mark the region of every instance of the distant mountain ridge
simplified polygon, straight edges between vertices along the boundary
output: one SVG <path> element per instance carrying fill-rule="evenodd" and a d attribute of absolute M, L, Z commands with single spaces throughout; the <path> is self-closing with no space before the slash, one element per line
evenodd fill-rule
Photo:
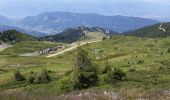
<path fill-rule="evenodd" d="M 61 32 L 66 29 L 73 27 L 85 26 L 86 27 L 98 27 L 106 29 L 109 29 L 118 32 L 123 32 L 132 30 L 144 27 L 145 26 L 152 25 L 158 23 L 158 21 L 150 19 L 136 17 L 120 16 L 105 16 L 97 14 L 86 14 L 76 13 L 58 12 L 46 12 L 48 13 L 43 13 L 36 16 L 32 16 L 26 17 L 19 22 L 19 26 L 20 25 L 24 27 L 27 27 L 34 30 L 51 34 L 55 34 Z"/>
<path fill-rule="evenodd" d="M 7 25 L 12 23 L 12 20 L 4 16 L 0 15 L 0 25 Z"/>
<path fill-rule="evenodd" d="M 170 36 L 170 22 L 166 23 L 161 23 L 149 26 L 147 26 L 143 28 L 132 31 L 127 32 L 123 33 L 124 35 L 129 36 L 145 37 L 152 38 L 164 38 L 168 36 Z"/>
<path fill-rule="evenodd" d="M 24 29 L 16 27 L 4 25 L 0 25 L 0 32 L 6 31 L 9 30 L 14 30 L 22 32 L 27 34 L 30 35 L 37 37 L 40 37 L 47 36 L 47 34 L 40 32 L 35 31 L 30 29 Z"/>
<path fill-rule="evenodd" d="M 56 42 L 62 42 L 69 43 L 85 40 L 93 40 L 91 39 L 99 40 L 103 39 L 105 37 L 109 37 L 113 35 L 118 35 L 119 33 L 106 29 L 99 28 L 95 27 L 90 28 L 88 27 L 78 27 L 74 28 L 71 28 L 67 29 L 64 31 L 55 35 L 51 35 L 42 37 L 38 37 L 32 36 L 22 32 L 14 30 L 9 30 L 1 32 L 0 33 L 0 43 L 10 43 L 14 44 L 19 42 L 32 41 L 39 41 Z"/>

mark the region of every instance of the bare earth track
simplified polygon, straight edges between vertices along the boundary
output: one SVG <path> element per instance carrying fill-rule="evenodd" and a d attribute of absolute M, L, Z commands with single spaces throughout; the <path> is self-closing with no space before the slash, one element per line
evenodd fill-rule
<path fill-rule="evenodd" d="M 78 43 L 73 43 L 69 46 L 72 46 L 68 48 L 59 52 L 57 52 L 57 53 L 46 56 L 46 57 L 50 58 L 48 57 L 52 57 L 63 54 L 69 51 L 71 51 L 75 49 L 80 46 L 84 46 L 82 45 L 93 43 L 100 42 L 102 40 L 97 40 L 95 41 L 84 42 Z"/>
<path fill-rule="evenodd" d="M 165 34 L 166 30 L 166 29 L 162 27 L 163 25 L 164 24 L 160 24 L 159 29 L 163 31 Z"/>

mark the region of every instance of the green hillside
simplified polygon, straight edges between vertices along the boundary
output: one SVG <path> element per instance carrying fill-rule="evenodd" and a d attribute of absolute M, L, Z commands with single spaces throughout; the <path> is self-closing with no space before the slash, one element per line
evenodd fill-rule
<path fill-rule="evenodd" d="M 159 24 L 158 24 L 150 26 L 145 27 L 137 30 L 131 31 L 124 33 L 122 34 L 125 34 L 127 36 L 133 36 L 142 37 L 157 38 L 164 38 L 168 36 L 170 36 L 170 23 L 161 23 Z M 165 29 L 165 31 L 162 30 Z M 160 29 L 161 28 L 163 29 Z"/>
<path fill-rule="evenodd" d="M 28 42 L 17 43 L 11 47 L 8 48 L 2 52 L 0 54 L 5 55 L 16 55 L 28 53 L 32 53 L 36 51 L 40 51 L 41 50 L 55 47 L 60 46 L 64 46 L 64 44 L 58 43 L 51 43 L 40 41 L 26 41 Z"/>
<path fill-rule="evenodd" d="M 19 32 L 15 30 L 7 30 L 9 31 L 5 31 L 1 33 L 0 34 L 0 42 L 2 43 L 3 42 L 8 43 L 12 43 L 12 44 L 20 42 L 29 41 L 36 41 L 37 39 L 36 38 L 26 34 Z"/>
<path fill-rule="evenodd" d="M 58 34 L 44 37 L 40 38 L 40 40 L 45 41 L 57 42 L 61 42 L 70 43 L 83 40 L 85 39 L 88 40 L 93 39 L 97 38 L 96 39 L 100 38 L 101 39 L 106 36 L 118 35 L 117 34 L 119 33 L 115 32 L 111 31 L 112 30 L 107 30 L 100 28 L 95 27 L 91 28 L 87 27 L 78 27 L 76 28 L 71 28 L 64 31 Z"/>
<path fill-rule="evenodd" d="M 164 38 L 143 38 L 124 36 L 114 36 L 110 39 L 107 39 L 103 41 L 96 43 L 86 44 L 80 48 L 88 52 L 83 52 L 78 56 L 77 55 L 78 50 L 69 51 L 64 54 L 55 57 L 49 58 L 40 56 L 34 57 L 24 57 L 18 56 L 16 57 L 0 55 L 0 95 L 2 99 L 6 98 L 11 99 L 27 98 L 29 94 L 29 99 L 41 99 L 42 94 L 45 99 L 63 99 L 69 96 L 74 96 L 84 92 L 87 93 L 96 93 L 97 95 L 104 92 L 102 91 L 110 91 L 117 95 L 122 99 L 136 100 L 141 98 L 145 98 L 151 100 L 167 100 L 169 95 L 164 92 L 170 88 L 170 53 L 170 37 Z M 75 64 L 77 57 L 81 57 L 91 66 L 90 62 L 94 64 L 97 69 L 98 80 L 96 84 L 88 88 L 82 89 L 75 89 L 72 83 L 76 76 L 77 75 L 81 75 L 83 72 L 74 76 Z M 113 69 L 117 68 L 126 73 L 126 77 L 121 80 L 114 80 L 113 83 L 108 83 L 106 80 L 106 76 L 110 74 L 104 73 L 106 63 Z M 48 70 L 43 73 L 47 73 L 51 76 L 51 80 L 43 83 L 38 83 L 36 79 L 33 84 L 28 82 L 31 77 L 31 75 L 35 75 L 35 78 L 40 75 L 47 75 L 45 74 L 41 74 L 43 68 Z M 15 81 L 14 77 L 14 73 L 17 68 L 26 79 L 26 81 Z M 106 98 L 103 100 L 108 100 L 108 95 L 101 94 L 99 99 Z M 93 72 L 89 73 L 85 73 L 88 79 Z M 87 53 L 90 59 L 86 59 L 86 56 L 82 56 Z M 84 99 L 88 96 L 84 95 Z M 66 96 L 61 95 L 66 93 Z M 91 69 L 90 71 L 95 69 Z"/>

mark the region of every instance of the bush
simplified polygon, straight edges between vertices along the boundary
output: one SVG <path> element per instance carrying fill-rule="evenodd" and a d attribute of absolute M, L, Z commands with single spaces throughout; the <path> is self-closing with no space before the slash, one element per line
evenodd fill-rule
<path fill-rule="evenodd" d="M 60 84 L 59 85 L 60 91 L 65 93 L 66 91 L 66 93 L 72 91 L 73 89 L 73 84 L 70 80 L 69 78 L 65 78 L 61 80 L 60 79 Z"/>
<path fill-rule="evenodd" d="M 18 70 L 14 72 L 14 76 L 16 81 L 23 81 L 27 79 L 21 74 L 19 70 Z"/>
<path fill-rule="evenodd" d="M 85 50 L 79 49 L 78 48 L 77 58 L 74 71 L 73 74 L 74 74 L 73 76 L 73 80 L 74 88 L 77 89 L 82 89 L 86 88 L 91 87 L 97 84 L 98 80 L 98 75 L 96 67 L 94 66 L 88 56 L 88 54 Z"/>
<path fill-rule="evenodd" d="M 105 74 L 109 72 L 111 70 L 112 70 L 110 65 L 106 65 L 103 71 L 103 74 Z"/>
<path fill-rule="evenodd" d="M 73 71 L 74 70 L 69 70 L 64 73 L 66 76 L 69 76 Z"/>
<path fill-rule="evenodd" d="M 109 83 L 114 83 L 115 81 L 113 74 L 113 71 L 111 69 L 106 75 L 105 79 L 106 78 L 105 80 Z"/>
<path fill-rule="evenodd" d="M 98 77 L 97 72 L 91 72 L 81 71 L 77 71 L 76 73 L 75 71 L 75 75 L 74 78 L 75 76 L 74 81 L 74 88 L 77 89 L 85 89 L 96 85 L 98 81 Z"/>
<path fill-rule="evenodd" d="M 28 83 L 32 84 L 33 83 L 34 83 L 36 78 L 34 72 L 32 71 L 30 71 L 30 76 L 28 78 Z"/>
<path fill-rule="evenodd" d="M 130 67 L 129 72 L 135 72 L 137 70 L 135 68 L 131 68 Z"/>
<path fill-rule="evenodd" d="M 32 84 L 32 82 L 33 84 L 36 78 L 34 76 L 30 76 L 28 79 L 28 82 Z"/>
<path fill-rule="evenodd" d="M 123 80 L 121 79 L 126 77 L 126 73 L 119 69 L 114 69 L 113 75 L 115 80 Z"/>
<path fill-rule="evenodd" d="M 42 70 L 41 74 L 37 77 L 38 81 L 37 79 L 38 83 L 46 83 L 50 81 L 51 81 L 51 77 L 46 69 L 45 69 L 43 70 Z"/>
<path fill-rule="evenodd" d="M 109 71 L 106 76 L 106 81 L 110 83 L 113 83 L 117 81 L 121 81 L 122 79 L 126 77 L 126 73 L 119 69 L 114 69 L 114 71 L 112 70 Z"/>
<path fill-rule="evenodd" d="M 170 48 L 168 48 L 167 52 L 170 53 Z"/>
<path fill-rule="evenodd" d="M 136 63 L 139 64 L 143 64 L 144 62 L 144 60 L 140 60 Z"/>
<path fill-rule="evenodd" d="M 108 38 L 104 37 L 102 39 L 103 41 L 107 39 Z"/>

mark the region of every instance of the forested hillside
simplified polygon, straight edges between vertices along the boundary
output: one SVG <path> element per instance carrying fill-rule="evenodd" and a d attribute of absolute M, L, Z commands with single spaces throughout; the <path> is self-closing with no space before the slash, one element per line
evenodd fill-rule
<path fill-rule="evenodd" d="M 109 36 L 116 35 L 119 33 L 110 30 L 106 30 L 101 28 L 93 27 L 94 28 L 84 27 L 78 27 L 76 28 L 70 28 L 58 34 L 54 35 L 52 35 L 40 38 L 42 40 L 54 42 L 64 42 L 68 43 L 75 42 L 81 39 L 87 38 L 91 38 L 86 34 L 96 34 L 95 37 L 98 37 L 102 34 L 103 34 L 103 38 L 105 36 Z M 100 33 L 101 33 L 101 34 L 97 34 Z"/>
<path fill-rule="evenodd" d="M 159 23 L 161 24 L 157 24 L 150 26 L 149 26 L 136 30 L 123 33 L 124 34 L 127 36 L 127 35 L 141 37 L 157 38 L 164 38 L 168 36 L 170 36 L 170 23 Z"/>
<path fill-rule="evenodd" d="M 33 41 L 38 40 L 36 38 L 26 34 L 19 32 L 15 30 L 7 30 L 9 31 L 0 32 L 0 42 L 9 43 L 16 43 L 26 41 Z"/>

